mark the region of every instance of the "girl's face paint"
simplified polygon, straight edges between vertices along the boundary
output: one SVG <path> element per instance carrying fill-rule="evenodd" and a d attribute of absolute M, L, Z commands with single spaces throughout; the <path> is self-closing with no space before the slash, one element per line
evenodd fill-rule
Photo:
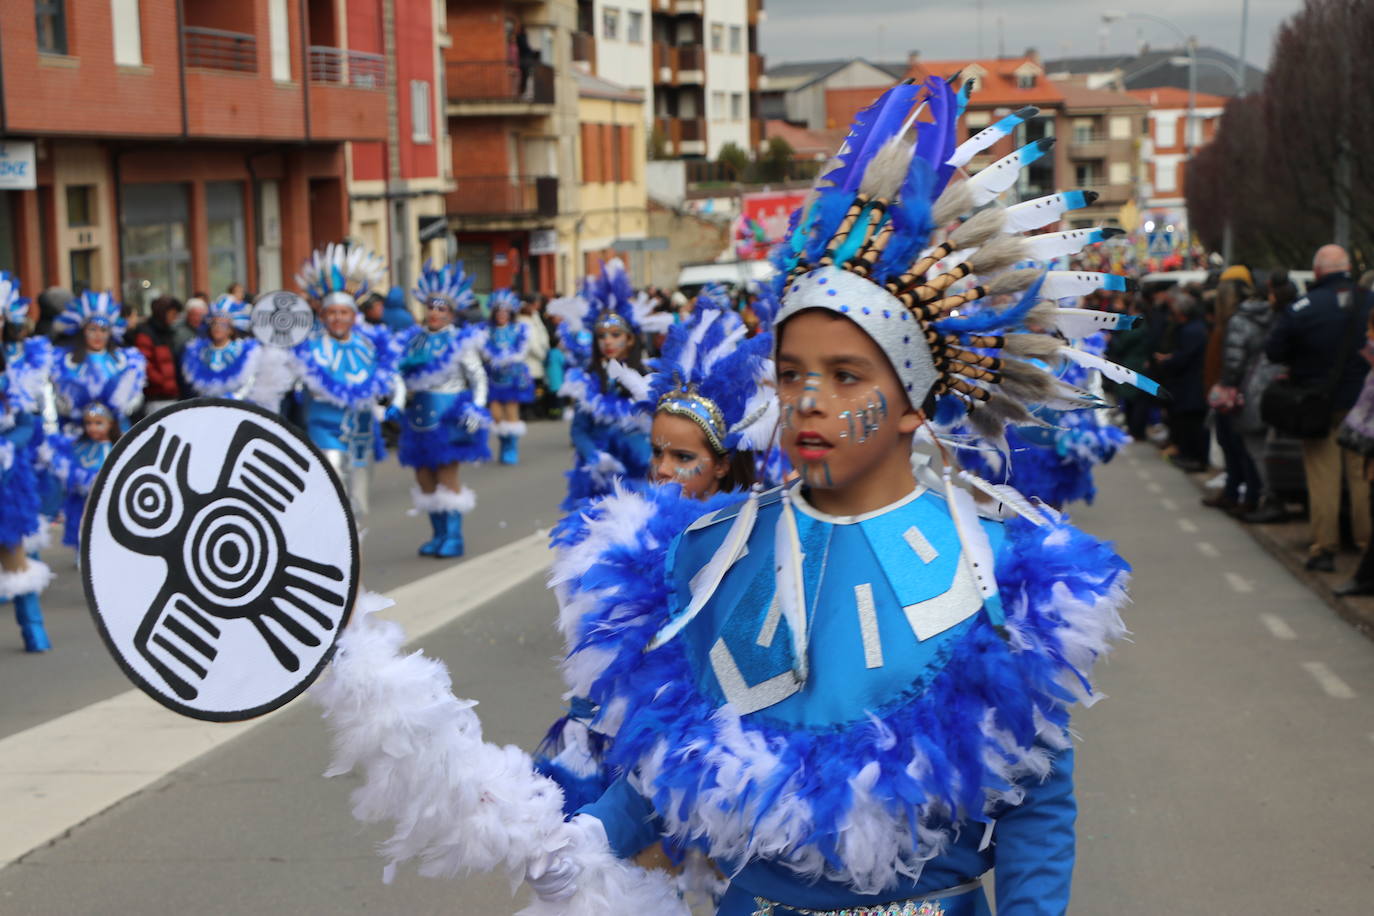
<path fill-rule="evenodd" d="M 833 490 L 847 487 L 878 468 L 896 449 L 905 448 L 902 424 L 888 415 L 890 403 L 903 403 L 899 380 L 879 346 L 852 322 L 819 312 L 804 312 L 788 321 L 778 357 L 778 387 L 781 409 L 781 444 L 805 482 L 814 489 Z"/>
<path fill-rule="evenodd" d="M 685 417 L 661 412 L 655 416 L 651 430 L 651 477 L 657 483 L 675 482 L 681 485 L 686 496 L 703 500 L 719 491 L 721 480 L 728 470 L 729 465 L 726 457 L 714 455 L 701 428 Z"/>
<path fill-rule="evenodd" d="M 602 356 L 606 359 L 620 359 L 624 357 L 629 348 L 630 339 L 628 334 L 623 328 L 613 326 L 597 330 L 596 339 Z"/>
<path fill-rule="evenodd" d="M 103 352 L 106 348 L 110 338 L 110 330 L 105 326 L 93 322 L 85 325 L 83 334 L 87 350 L 91 352 Z"/>
<path fill-rule="evenodd" d="M 113 418 L 103 414 L 89 413 L 83 417 L 83 426 L 86 436 L 93 441 L 100 442 L 109 441 L 112 437 L 114 423 Z"/>
<path fill-rule="evenodd" d="M 427 306 L 425 321 L 426 328 L 431 332 L 441 330 L 452 322 L 453 311 L 445 300 L 433 300 Z"/>

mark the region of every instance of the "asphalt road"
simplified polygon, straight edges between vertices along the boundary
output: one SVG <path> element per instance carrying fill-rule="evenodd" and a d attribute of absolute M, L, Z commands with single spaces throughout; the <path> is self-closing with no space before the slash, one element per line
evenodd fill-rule
<path fill-rule="evenodd" d="M 1256 546 L 1235 522 L 1198 506 L 1196 490 L 1145 446 L 1135 446 L 1100 474 L 1099 505 L 1076 511 L 1078 524 L 1115 542 L 1137 568 L 1127 621 L 1134 635 L 1100 671 L 1105 701 L 1078 714 L 1079 855 L 1072 912 L 1087 914 L 1365 915 L 1374 910 L 1374 795 L 1367 790 L 1374 750 L 1374 646 L 1345 625 Z M 383 831 L 360 828 L 347 813 L 350 779 L 322 780 L 328 740 L 315 708 L 302 703 L 0 870 L 0 914 L 438 913 L 483 915 L 515 912 L 508 885 L 485 876 L 449 881 L 421 879 L 404 869 L 393 886 L 383 886 L 373 845 Z M 488 738 L 532 748 L 558 707 L 553 602 L 536 577 L 424 638 L 425 651 L 449 663 L 458 693 L 478 699 Z M 568 452 L 554 430 L 522 471 L 482 470 L 479 510 L 521 535 L 551 518 Z M 418 521 L 384 525 L 378 511 L 369 544 L 393 583 L 434 567 L 409 560 Z M 0 682 L 8 722 L 17 695 Z"/>

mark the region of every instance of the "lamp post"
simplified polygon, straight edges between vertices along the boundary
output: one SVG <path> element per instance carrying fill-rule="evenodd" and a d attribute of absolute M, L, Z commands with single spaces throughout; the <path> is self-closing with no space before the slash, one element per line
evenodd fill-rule
<path fill-rule="evenodd" d="M 1108 24 L 1125 19 L 1142 19 L 1162 25 L 1174 31 L 1181 39 L 1186 50 L 1189 69 L 1189 93 L 1187 114 L 1185 122 L 1185 144 L 1189 160 L 1194 153 L 1194 116 L 1196 97 L 1196 81 L 1197 61 L 1195 41 L 1179 27 L 1169 20 L 1149 14 L 1114 9 L 1101 12 L 1101 21 Z"/>

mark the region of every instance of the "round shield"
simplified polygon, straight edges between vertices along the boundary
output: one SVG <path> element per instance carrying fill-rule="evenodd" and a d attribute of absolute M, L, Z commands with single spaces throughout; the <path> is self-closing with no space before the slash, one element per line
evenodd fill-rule
<path fill-rule="evenodd" d="M 238 721 L 268 712 L 291 700 L 309 685 L 325 665 L 353 607 L 359 574 L 358 540 L 349 502 L 315 445 L 274 414 L 245 402 L 206 398 L 182 402 L 141 421 L 117 441 L 88 495 L 81 540 L 81 562 L 87 601 L 106 644 L 128 677 L 155 700 L 187 716 L 212 721 Z"/>
<path fill-rule="evenodd" d="M 251 315 L 252 330 L 256 338 L 265 345 L 287 349 L 295 347 L 307 337 L 315 323 L 315 315 L 308 302 L 298 294 L 286 290 L 264 293 L 255 301 Z"/>

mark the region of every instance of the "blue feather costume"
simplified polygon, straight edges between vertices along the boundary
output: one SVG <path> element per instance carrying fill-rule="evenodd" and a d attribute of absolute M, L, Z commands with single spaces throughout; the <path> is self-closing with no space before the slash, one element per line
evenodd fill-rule
<path fill-rule="evenodd" d="M 196 395 L 208 397 L 244 398 L 251 389 L 262 354 L 261 345 L 255 338 L 231 337 L 222 345 L 216 346 L 209 337 L 210 326 L 217 321 L 227 326 L 229 331 L 247 332 L 251 325 L 251 311 L 247 304 L 226 294 L 219 297 L 209 307 L 203 334 L 190 341 L 183 352 L 181 366 L 183 376 Z"/>
<path fill-rule="evenodd" d="M 511 403 L 530 403 L 534 400 L 535 388 L 525 357 L 529 344 L 529 327 L 523 323 L 512 321 L 504 325 L 487 324 L 485 331 L 486 344 L 483 351 L 489 382 L 489 397 L 491 401 Z"/>
<path fill-rule="evenodd" d="M 448 326 L 434 333 L 418 326 L 403 333 L 401 340 L 403 352 L 400 368 L 407 390 L 407 403 L 398 450 L 400 463 L 407 467 L 435 468 L 458 462 L 481 462 L 491 459 L 488 430 L 492 422 L 486 404 L 484 374 L 477 353 L 482 345 L 482 333 L 476 326 Z M 469 431 L 469 424 L 477 425 L 476 431 Z"/>

